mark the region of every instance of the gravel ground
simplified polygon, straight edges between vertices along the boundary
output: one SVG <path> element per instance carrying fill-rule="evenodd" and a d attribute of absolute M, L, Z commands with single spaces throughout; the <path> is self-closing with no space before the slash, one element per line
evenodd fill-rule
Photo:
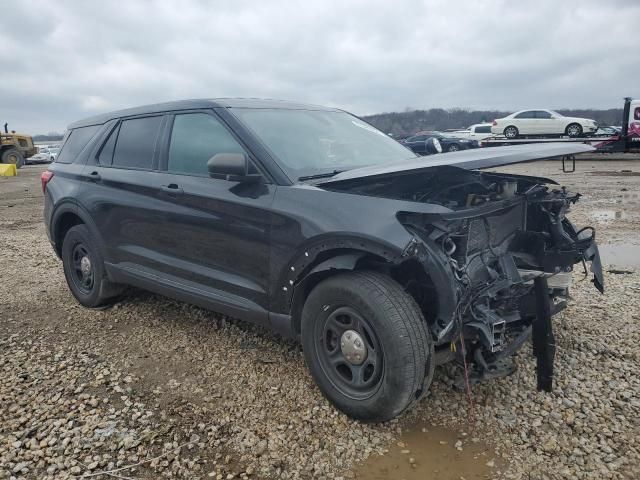
<path fill-rule="evenodd" d="M 413 447 L 406 461 L 417 467 L 401 478 L 443 478 L 461 478 L 455 464 L 469 454 L 479 464 L 475 478 L 548 479 L 635 479 L 640 477 L 640 348 L 640 273 L 629 267 L 624 274 L 606 274 L 607 294 L 601 297 L 577 271 L 571 306 L 556 318 L 557 357 L 555 391 L 549 394 L 535 392 L 535 363 L 527 346 L 518 356 L 519 369 L 513 376 L 477 386 L 473 388 L 473 416 L 465 395 L 450 388 L 457 371 L 454 367 L 437 369 L 431 393 L 416 409 L 400 420 L 381 425 L 362 425 L 335 411 L 321 395 L 306 370 L 299 345 L 252 326 L 145 292 L 131 291 L 110 309 L 99 311 L 80 308 L 67 290 L 60 263 L 48 244 L 41 221 L 42 198 L 37 180 L 42 167 L 25 167 L 17 178 L 0 178 L 0 281 L 3 287 L 0 303 L 0 478 L 58 479 L 63 478 L 372 478 L 376 454 L 405 448 L 407 428 L 417 425 L 442 425 L 457 442 L 443 441 L 453 454 L 429 460 Z M 639 163 L 624 160 L 607 162 L 579 162 L 580 175 L 559 174 L 557 161 L 509 167 L 509 171 L 550 176 L 585 193 L 572 215 L 578 224 L 595 224 L 602 242 L 638 244 L 638 175 L 621 174 L 622 170 L 640 171 Z M 612 220 L 593 213 L 611 206 L 626 214 Z M 435 433 L 425 427 L 425 438 Z"/>

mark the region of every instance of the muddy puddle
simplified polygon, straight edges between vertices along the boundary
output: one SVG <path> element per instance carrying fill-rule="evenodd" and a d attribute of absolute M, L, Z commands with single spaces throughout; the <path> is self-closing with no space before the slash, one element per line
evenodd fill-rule
<path fill-rule="evenodd" d="M 631 170 L 619 170 L 617 171 L 598 171 L 588 172 L 589 175 L 606 176 L 640 176 L 640 172 L 635 171 Z"/>
<path fill-rule="evenodd" d="M 627 243 L 614 243 L 610 244 L 603 244 L 599 245 L 600 256 L 603 264 L 635 268 L 640 268 L 640 245 L 636 245 Z"/>
<path fill-rule="evenodd" d="M 366 480 L 483 480 L 495 477 L 501 464 L 492 448 L 481 442 L 471 434 L 466 434 L 424 424 L 416 424 L 404 430 L 401 437 L 389 447 L 389 452 L 384 455 L 372 455 L 364 463 L 357 466 L 354 470 L 356 478 Z"/>

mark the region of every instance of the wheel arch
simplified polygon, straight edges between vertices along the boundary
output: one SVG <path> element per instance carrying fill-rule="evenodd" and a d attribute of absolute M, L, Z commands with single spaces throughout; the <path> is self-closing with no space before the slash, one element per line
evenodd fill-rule
<path fill-rule="evenodd" d="M 298 271 L 294 261 L 285 274 L 290 278 L 279 283 L 280 309 L 290 315 L 293 334 L 299 334 L 302 309 L 309 294 L 322 281 L 332 276 L 346 272 L 360 270 L 376 271 L 388 275 L 395 280 L 412 296 L 427 318 L 437 319 L 440 306 L 437 294 L 425 296 L 424 285 L 434 286 L 428 292 L 436 292 L 437 288 L 426 265 L 414 256 L 407 256 L 400 252 L 393 252 L 381 245 L 360 242 L 357 246 L 346 247 L 342 245 L 324 249 L 306 263 L 302 263 L 302 269 Z"/>
<path fill-rule="evenodd" d="M 104 252 L 103 248 L 104 244 L 97 228 L 90 215 L 81 207 L 75 203 L 69 202 L 65 202 L 58 206 L 52 215 L 51 228 L 51 237 L 55 252 L 61 259 L 62 245 L 63 241 L 66 234 L 74 225 L 85 224 L 98 243 L 99 248 Z"/>

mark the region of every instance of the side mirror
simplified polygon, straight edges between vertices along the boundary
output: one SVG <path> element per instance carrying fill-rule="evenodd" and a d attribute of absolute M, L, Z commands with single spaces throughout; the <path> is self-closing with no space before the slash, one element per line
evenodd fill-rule
<path fill-rule="evenodd" d="M 209 159 L 207 163 L 207 167 L 210 177 L 216 178 L 220 178 L 231 181 L 242 182 L 255 182 L 260 180 L 262 176 L 258 174 L 249 174 L 249 161 L 245 154 L 239 153 L 218 153 Z"/>

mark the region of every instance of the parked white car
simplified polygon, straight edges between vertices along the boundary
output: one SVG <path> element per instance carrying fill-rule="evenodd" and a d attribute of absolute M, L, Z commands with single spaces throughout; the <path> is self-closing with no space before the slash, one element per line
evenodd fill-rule
<path fill-rule="evenodd" d="M 580 136 L 586 133 L 594 133 L 597 129 L 597 124 L 594 120 L 574 117 L 566 117 L 552 110 L 524 110 L 516 112 L 506 117 L 494 120 L 491 128 L 491 132 L 499 135 L 503 135 L 508 138 L 515 138 L 521 135 L 567 135 L 573 137 Z"/>
<path fill-rule="evenodd" d="M 466 129 L 455 130 L 447 131 L 442 133 L 444 136 L 449 137 L 462 138 L 472 140 L 481 141 L 494 135 L 491 133 L 492 124 L 488 123 L 481 123 L 472 125 Z"/>
<path fill-rule="evenodd" d="M 467 131 L 469 132 L 466 137 L 472 140 L 481 141 L 487 138 L 492 136 L 492 124 L 488 123 L 483 123 L 479 124 L 475 124 L 470 126 Z"/>
<path fill-rule="evenodd" d="M 28 163 L 35 162 L 54 162 L 56 158 L 60 148 L 39 147 L 37 153 L 28 159 Z"/>

